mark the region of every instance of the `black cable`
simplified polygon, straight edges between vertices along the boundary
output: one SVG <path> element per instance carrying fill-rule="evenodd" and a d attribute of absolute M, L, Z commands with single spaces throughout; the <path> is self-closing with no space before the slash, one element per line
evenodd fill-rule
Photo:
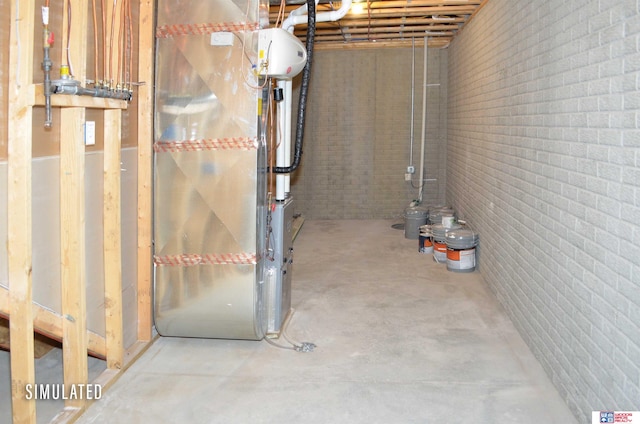
<path fill-rule="evenodd" d="M 307 98 L 312 62 L 316 19 L 315 0 L 307 0 L 308 11 L 307 16 L 308 25 L 306 39 L 307 61 L 303 70 L 298 109 L 298 118 L 296 128 L 296 135 L 294 157 L 292 164 L 287 167 L 273 167 L 273 173 L 282 174 L 290 173 L 296 170 L 300 164 L 302 153 Z"/>

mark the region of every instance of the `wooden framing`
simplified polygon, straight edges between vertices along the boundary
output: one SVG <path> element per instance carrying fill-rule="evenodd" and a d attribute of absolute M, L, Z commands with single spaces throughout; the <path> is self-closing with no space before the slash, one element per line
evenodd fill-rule
<path fill-rule="evenodd" d="M 427 36 L 429 47 L 442 48 L 447 47 L 453 38 L 465 24 L 488 0 L 377 0 L 377 1 L 354 3 L 360 5 L 363 10 L 359 13 L 353 6 L 342 19 L 336 22 L 317 22 L 314 39 L 315 48 L 324 49 L 375 48 L 388 47 L 406 47 L 412 45 L 412 39 L 419 40 Z M 340 7 L 340 3 L 325 2 L 318 4 L 317 13 L 332 11 Z M 306 21 L 295 27 L 294 34 L 302 40 L 306 39 Z M 280 4 L 273 4 L 270 8 L 269 18 L 273 25 L 278 17 Z M 299 4 L 285 6 L 285 16 L 302 5 Z"/>
<path fill-rule="evenodd" d="M 28 101 L 28 92 L 33 72 L 33 55 L 18 51 L 18 45 L 34 45 L 34 22 L 35 4 L 31 1 L 11 0 L 11 8 L 12 26 L 10 36 L 9 103 L 8 112 L 9 116 L 8 129 L 9 136 L 8 151 L 8 240 L 9 301 L 10 323 L 10 345 L 18 354 L 11 354 L 12 413 L 14 423 L 36 423 L 36 403 L 26 400 L 26 384 L 35 384 L 35 375 L 32 300 L 32 204 L 31 200 L 32 138 L 32 106 Z"/>
<path fill-rule="evenodd" d="M 67 392 L 73 384 L 88 384 L 88 353 L 106 360 L 107 368 L 93 383 L 108 388 L 149 345 L 152 340 L 151 297 L 151 184 L 153 85 L 154 8 L 152 0 L 140 0 L 138 79 L 146 82 L 140 89 L 138 104 L 138 248 L 137 267 L 138 321 L 135 327 L 138 340 L 126 349 L 123 336 L 121 184 L 122 113 L 129 107 L 126 101 L 54 94 L 51 98 L 52 107 L 61 109 L 56 131 L 60 131 L 60 186 L 61 314 L 34 303 L 31 274 L 32 262 L 32 183 L 33 107 L 45 105 L 42 84 L 33 84 L 34 78 L 34 41 L 39 32 L 35 25 L 36 0 L 11 0 L 8 127 L 8 246 L 9 288 L 0 286 L 0 316 L 9 319 L 13 423 L 36 423 L 36 401 L 27 399 L 26 384 L 35 384 L 34 331 L 63 343 L 63 383 Z M 86 276 L 85 263 L 85 169 L 84 126 L 87 108 L 101 110 L 104 124 L 103 230 L 105 337 L 87 330 Z M 73 60 L 75 78 L 83 83 L 86 79 L 88 1 L 72 0 L 73 22 L 69 35 L 73 41 L 70 53 Z M 64 410 L 52 421 L 56 423 L 74 422 L 88 405 L 87 399 L 67 399 Z M 67 24 L 64 18 L 61 44 L 66 44 Z M 117 72 L 112 64 L 112 76 Z M 66 15 L 67 1 L 62 12 Z"/>
<path fill-rule="evenodd" d="M 118 369 L 122 367 L 124 351 L 123 346 L 122 298 L 121 221 L 120 217 L 121 205 L 120 197 L 121 121 L 121 115 L 120 110 L 106 110 L 104 114 L 104 207 L 103 211 L 104 221 L 104 264 L 105 298 L 105 316 L 107 369 Z"/>
<path fill-rule="evenodd" d="M 154 48 L 154 0 L 141 0 L 139 10 L 139 52 L 138 80 L 142 82 L 138 89 L 138 103 L 147 107 L 138 107 L 138 255 L 137 279 L 138 283 L 137 297 L 138 301 L 138 340 L 147 342 L 152 339 L 152 223 L 152 177 L 153 113 Z"/>

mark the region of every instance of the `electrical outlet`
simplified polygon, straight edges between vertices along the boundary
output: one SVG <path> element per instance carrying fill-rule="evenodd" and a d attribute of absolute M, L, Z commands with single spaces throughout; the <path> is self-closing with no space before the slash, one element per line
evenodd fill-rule
<path fill-rule="evenodd" d="M 96 143 L 95 126 L 95 121 L 86 121 L 85 124 L 85 145 L 95 145 Z"/>
<path fill-rule="evenodd" d="M 405 181 L 411 181 L 411 174 L 409 173 L 405 173 Z"/>

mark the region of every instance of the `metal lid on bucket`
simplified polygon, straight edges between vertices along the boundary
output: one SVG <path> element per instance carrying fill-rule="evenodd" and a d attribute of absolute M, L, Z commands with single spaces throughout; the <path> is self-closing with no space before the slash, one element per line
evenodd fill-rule
<path fill-rule="evenodd" d="M 427 217 L 429 212 L 427 208 L 419 206 L 413 206 L 411 207 L 407 207 L 404 212 L 405 213 L 405 217 L 412 218 L 418 218 Z"/>
<path fill-rule="evenodd" d="M 454 230 L 462 229 L 460 224 L 453 224 L 453 226 L 449 228 L 444 226 L 441 224 L 435 224 L 431 226 L 431 230 L 434 238 L 445 241 L 445 235 Z"/>
<path fill-rule="evenodd" d="M 452 208 L 445 206 L 437 206 L 429 209 L 429 219 L 430 223 L 434 224 L 438 224 L 442 223 L 442 216 L 451 216 L 455 217 L 455 212 Z"/>
<path fill-rule="evenodd" d="M 473 231 L 469 229 L 464 229 L 460 228 L 446 232 L 445 236 L 447 247 L 454 249 L 463 249 L 475 247 L 478 243 L 478 234 Z"/>

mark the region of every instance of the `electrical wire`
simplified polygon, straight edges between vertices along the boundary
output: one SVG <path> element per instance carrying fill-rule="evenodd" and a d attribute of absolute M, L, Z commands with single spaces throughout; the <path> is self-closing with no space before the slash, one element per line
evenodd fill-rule
<path fill-rule="evenodd" d="M 99 76 L 99 67 L 98 46 L 99 48 L 98 37 L 97 15 L 96 6 L 96 0 L 92 0 L 92 5 L 94 33 L 94 74 L 95 72 L 94 79 L 94 85 L 98 86 Z"/>
<path fill-rule="evenodd" d="M 105 0 L 101 0 L 102 25 L 101 29 L 102 41 L 102 57 L 103 71 L 101 81 L 102 79 L 102 85 L 106 87 L 107 71 L 107 46 L 106 13 Z"/>
<path fill-rule="evenodd" d="M 119 14 L 118 12 L 119 24 L 117 30 L 118 41 L 117 58 L 117 67 L 116 86 L 119 90 L 120 85 L 123 80 L 124 70 L 125 64 L 123 59 L 125 38 L 125 14 L 123 13 L 124 5 L 124 0 L 120 4 Z"/>
<path fill-rule="evenodd" d="M 281 0 L 279 8 L 277 17 L 275 22 L 274 27 L 281 27 L 282 25 L 285 12 L 286 0 Z"/>
<path fill-rule="evenodd" d="M 20 79 L 21 49 L 21 45 L 19 25 L 20 19 L 20 1 L 16 1 L 16 9 L 15 24 L 16 34 L 15 34 L 17 42 L 17 52 L 16 75 L 16 90 L 19 90 L 21 87 Z M 48 5 L 48 0 L 46 4 Z"/>
<path fill-rule="evenodd" d="M 72 17 L 72 10 L 71 1 L 67 0 L 67 43 L 66 50 L 67 64 L 69 68 L 69 75 L 73 78 L 75 74 L 73 68 L 70 52 L 71 35 Z"/>
<path fill-rule="evenodd" d="M 127 87 L 129 91 L 132 91 L 132 84 L 133 76 L 132 78 L 133 68 L 133 25 L 131 4 L 131 0 L 127 0 L 128 7 L 127 13 L 129 25 L 128 27 L 129 31 L 129 41 L 127 53 L 128 53 L 129 65 L 129 73 L 126 78 L 128 85 Z"/>
<path fill-rule="evenodd" d="M 292 308 L 290 312 L 281 327 L 280 334 L 291 346 L 281 345 L 276 343 L 268 337 L 265 337 L 265 340 L 270 344 L 276 347 L 284 349 L 293 350 L 297 352 L 304 353 L 312 352 L 318 346 L 313 343 L 309 342 L 297 342 L 293 341 L 287 336 L 286 331 L 291 320 L 296 310 Z"/>
<path fill-rule="evenodd" d="M 113 45 L 115 29 L 115 22 L 117 6 L 117 0 L 113 0 L 112 12 L 111 19 L 111 26 L 109 48 L 109 60 L 108 73 L 107 78 L 110 89 L 113 85 L 113 81 L 114 77 L 112 73 L 113 71 L 112 64 L 113 58 Z"/>

